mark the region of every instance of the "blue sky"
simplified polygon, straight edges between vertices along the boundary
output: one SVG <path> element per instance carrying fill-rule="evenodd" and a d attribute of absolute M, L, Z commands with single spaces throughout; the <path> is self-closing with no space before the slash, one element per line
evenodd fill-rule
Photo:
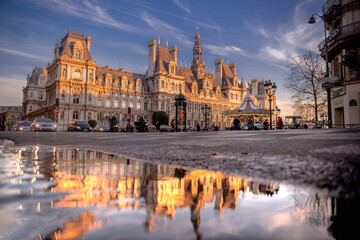
<path fill-rule="evenodd" d="M 278 85 L 278 105 L 283 110 L 282 114 L 292 114 L 288 91 L 283 86 L 287 71 L 287 64 L 289 57 L 310 50 L 317 51 L 317 45 L 323 38 L 323 27 L 320 21 L 313 25 L 306 23 L 313 13 L 320 13 L 324 0 L 258 0 L 254 1 L 238 0 L 164 0 L 160 1 L 130 0 L 116 0 L 112 1 L 90 0 L 82 1 L 70 0 L 0 0 L 0 105 L 21 105 L 22 97 L 22 87 L 26 85 L 26 77 L 36 65 L 46 67 L 48 62 L 52 62 L 54 46 L 70 28 L 72 32 L 83 33 L 92 37 L 91 48 L 92 57 L 100 67 L 107 65 L 116 69 L 122 67 L 127 71 L 145 73 L 147 66 L 147 44 L 150 40 L 159 38 L 163 46 L 167 40 L 169 46 L 178 45 L 178 60 L 188 64 L 192 59 L 192 48 L 196 31 L 199 31 L 204 52 L 203 57 L 207 68 L 214 69 L 214 61 L 221 58 L 237 65 L 237 74 L 239 78 L 243 77 L 246 83 L 255 78 L 261 79 L 270 79 Z"/>

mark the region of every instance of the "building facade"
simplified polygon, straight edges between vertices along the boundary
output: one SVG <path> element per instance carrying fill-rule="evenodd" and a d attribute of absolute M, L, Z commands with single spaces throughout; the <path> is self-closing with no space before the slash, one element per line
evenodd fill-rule
<path fill-rule="evenodd" d="M 339 77 L 339 79 L 344 81 L 344 86 L 331 88 L 331 104 L 332 122 L 335 127 L 343 127 L 352 124 L 360 124 L 360 64 L 359 66 L 360 58 L 360 1 L 356 0 L 328 0 L 323 7 L 323 19 L 326 23 L 327 29 L 330 35 L 327 39 L 328 45 L 328 57 L 331 68 L 331 75 Z M 319 49 L 322 55 L 325 59 L 325 40 L 319 44 Z"/>
<path fill-rule="evenodd" d="M 17 121 L 21 119 L 22 113 L 22 106 L 0 106 L 0 130 L 2 130 L 11 131 L 14 125 L 16 125 Z"/>
<path fill-rule="evenodd" d="M 23 108 L 23 114 L 26 115 L 26 114 L 41 108 L 46 105 L 46 89 L 45 87 L 47 72 L 45 69 L 36 66 L 33 70 L 32 74 L 27 76 L 27 86 L 23 88 L 23 104 L 22 102 Z"/>
<path fill-rule="evenodd" d="M 187 66 L 178 65 L 177 52 L 177 45 L 169 48 L 153 40 L 148 43 L 148 68 L 145 74 L 128 72 L 123 69 L 112 69 L 108 66 L 100 68 L 92 58 L 90 49 L 91 37 L 86 37 L 82 34 L 74 33 L 69 31 L 62 39 L 60 44 L 55 44 L 53 61 L 43 70 L 37 67 L 28 79 L 28 83 L 24 90 L 24 98 L 23 103 L 25 116 L 31 120 L 37 117 L 46 117 L 51 118 L 57 122 L 59 131 L 66 131 L 68 123 L 74 120 L 96 120 L 100 124 L 108 124 L 110 116 L 116 115 L 120 121 L 120 127 L 126 126 L 129 107 L 133 117 L 130 121 L 137 121 L 141 116 L 150 123 L 153 111 L 164 111 L 169 115 L 170 125 L 174 125 L 175 117 L 174 96 L 181 93 L 187 97 L 187 127 L 194 127 L 198 124 L 202 127 L 214 125 L 223 129 L 231 126 L 232 120 L 222 115 L 224 111 L 235 108 L 241 105 L 247 91 L 244 79 L 239 80 L 236 71 L 236 64 L 225 64 L 222 59 L 215 61 L 215 74 L 207 72 L 202 56 L 202 49 L 199 32 L 195 37 L 192 63 Z M 267 97 L 264 92 L 252 90 L 252 97 L 260 104 L 266 107 Z M 31 93 L 35 96 L 45 96 L 45 103 L 30 98 Z M 209 109 L 209 113 L 204 115 L 204 109 Z M 55 109 L 61 111 L 57 114 L 53 113 Z M 46 85 L 41 84 L 44 76 Z M 36 108 L 40 103 L 42 107 Z M 253 81 L 258 83 L 258 79 Z"/>

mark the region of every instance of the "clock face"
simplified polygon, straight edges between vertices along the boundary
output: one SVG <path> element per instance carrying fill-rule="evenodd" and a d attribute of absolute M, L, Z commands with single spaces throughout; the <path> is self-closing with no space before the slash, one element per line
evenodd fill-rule
<path fill-rule="evenodd" d="M 203 70 L 199 70 L 199 73 L 202 74 L 203 74 Z"/>

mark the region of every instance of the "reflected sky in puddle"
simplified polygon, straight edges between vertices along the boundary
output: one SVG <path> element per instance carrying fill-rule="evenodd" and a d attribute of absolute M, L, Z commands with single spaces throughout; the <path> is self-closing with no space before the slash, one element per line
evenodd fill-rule
<path fill-rule="evenodd" d="M 348 200 L 332 198 L 291 186 L 277 184 L 273 182 L 263 182 L 250 180 L 237 176 L 228 176 L 218 172 L 179 168 L 142 162 L 94 151 L 55 148 L 44 146 L 6 150 L 2 149 L 0 153 L 1 169 L 0 182 L 0 238 L 21 239 L 191 239 L 333 239 L 333 237 L 351 233 L 352 222 L 346 220 L 354 209 L 359 209 L 355 200 Z"/>

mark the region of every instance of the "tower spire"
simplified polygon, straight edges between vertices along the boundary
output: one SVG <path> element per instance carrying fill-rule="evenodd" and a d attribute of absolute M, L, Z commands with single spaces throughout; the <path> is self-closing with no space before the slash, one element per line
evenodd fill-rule
<path fill-rule="evenodd" d="M 200 34 L 197 32 L 195 36 L 195 40 L 193 50 L 193 59 L 191 65 L 191 70 L 198 80 L 199 79 L 203 78 L 205 75 L 205 68 L 204 63 L 202 59 L 202 49 L 200 39 Z"/>

